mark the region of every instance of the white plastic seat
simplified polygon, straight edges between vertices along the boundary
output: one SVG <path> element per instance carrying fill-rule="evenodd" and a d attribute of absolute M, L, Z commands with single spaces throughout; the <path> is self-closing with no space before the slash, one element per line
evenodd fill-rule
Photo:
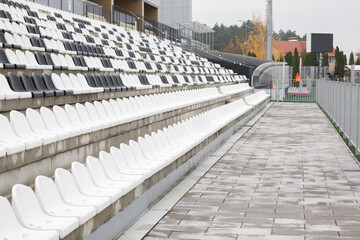
<path fill-rule="evenodd" d="M 68 104 L 66 104 L 65 107 L 65 112 L 66 112 L 69 119 L 72 124 L 73 125 L 78 127 L 79 128 L 83 129 L 87 132 L 92 132 L 97 131 L 101 129 L 101 126 L 97 124 L 95 124 L 91 122 L 84 122 L 81 120 L 77 110 L 72 106 Z"/>
<path fill-rule="evenodd" d="M 26 149 L 30 149 L 41 146 L 41 141 L 40 139 L 36 140 L 30 139 L 31 140 L 21 138 L 16 135 L 8 119 L 4 116 L 0 114 L 0 125 L 2 129 L 1 128 L 0 140 L 4 146 L 6 150 L 7 154 L 12 154 L 18 152 L 24 151 Z"/>
<path fill-rule="evenodd" d="M 91 129 L 87 127 L 81 127 L 75 126 L 71 123 L 65 110 L 62 108 L 58 106 L 54 106 L 53 108 L 53 112 L 60 127 L 61 127 L 71 132 L 73 132 L 77 135 L 88 133 L 92 130 Z"/>
<path fill-rule="evenodd" d="M 49 109 L 45 107 L 41 107 L 40 110 L 40 114 L 46 127 L 51 131 L 54 132 L 58 132 L 62 133 L 63 132 L 69 136 L 69 137 L 73 137 L 78 135 L 81 133 L 78 131 L 73 131 L 73 132 L 69 129 L 62 128 L 59 124 L 53 112 Z"/>
<path fill-rule="evenodd" d="M 120 148 L 122 152 L 124 157 L 129 165 L 131 164 L 132 165 L 137 168 L 144 169 L 149 169 L 152 174 L 153 174 L 159 170 L 159 168 L 158 164 L 147 161 L 145 160 L 147 159 L 140 159 L 135 156 L 134 153 L 129 145 L 125 144 L 121 143 L 123 144 L 120 144 Z"/>
<path fill-rule="evenodd" d="M 76 217 L 79 221 L 81 226 L 83 224 L 96 215 L 96 208 L 92 206 L 73 206 L 68 204 L 63 201 L 59 193 L 53 180 L 47 177 L 41 175 L 36 177 L 35 182 L 35 193 L 39 203 L 45 213 L 51 216 L 60 217 Z"/>
<path fill-rule="evenodd" d="M 34 66 L 35 69 L 50 70 L 52 69 L 52 66 L 48 65 L 39 65 L 33 53 L 29 51 L 25 51 L 25 54 L 27 58 L 29 63 L 33 66 Z"/>
<path fill-rule="evenodd" d="M 8 99 L 16 99 L 20 98 L 21 99 L 26 98 L 30 98 L 32 97 L 31 92 L 14 92 L 10 87 L 7 80 L 4 75 L 0 74 L 0 92 L 2 96 L 3 94 L 3 98 Z"/>
<path fill-rule="evenodd" d="M 97 123 L 107 127 L 111 127 L 117 125 L 117 122 L 115 121 L 111 121 L 111 119 L 107 118 L 104 116 L 100 117 L 99 113 L 94 105 L 86 101 L 85 106 L 88 112 L 90 117 L 92 120 L 93 121 Z"/>
<path fill-rule="evenodd" d="M 111 201 L 111 203 L 113 203 L 119 199 L 123 194 L 123 189 L 115 187 L 109 187 L 99 186 L 95 184 L 88 171 L 86 167 L 82 164 L 78 162 L 73 162 L 71 166 L 72 174 L 73 177 L 81 193 L 90 196 L 108 197 Z"/>
<path fill-rule="evenodd" d="M 75 106 L 75 107 L 82 122 L 94 125 L 94 126 L 98 126 L 99 128 L 104 129 L 110 127 L 110 125 L 109 123 L 105 123 L 100 121 L 95 121 L 91 118 L 89 113 L 86 107 L 82 104 L 77 103 Z"/>
<path fill-rule="evenodd" d="M 267 95 L 264 90 L 261 90 L 249 96 L 247 96 L 243 99 L 245 99 L 245 103 L 250 106 L 256 106 L 271 96 Z"/>
<path fill-rule="evenodd" d="M 55 180 L 54 180 L 58 190 L 63 200 L 68 204 L 76 206 L 95 206 L 97 213 L 102 211 L 111 204 L 109 197 L 97 197 L 85 195 L 80 192 L 70 172 L 61 168 L 57 168 L 54 175 Z"/>
<path fill-rule="evenodd" d="M 61 238 L 65 237 L 77 228 L 79 227 L 79 222 L 77 218 L 71 217 L 65 217 L 67 218 L 50 216 L 44 213 L 41 208 L 38 202 L 34 193 L 31 188 L 20 184 L 15 184 L 12 189 L 12 206 L 14 210 L 16 216 L 20 223 L 27 228 L 35 230 L 56 230 Z"/>
<path fill-rule="evenodd" d="M 128 162 L 123 153 L 120 149 L 115 147 L 110 147 L 110 152 L 117 168 L 121 173 L 125 173 L 131 175 L 142 175 L 145 179 L 151 176 L 152 172 L 152 170 L 148 168 L 144 168 L 143 166 L 140 166 L 135 163 Z"/>
<path fill-rule="evenodd" d="M 16 134 L 21 138 L 26 140 L 27 141 L 31 142 L 37 146 L 41 146 L 41 144 L 45 144 L 44 145 L 56 142 L 57 138 L 55 134 L 48 133 L 50 134 L 42 133 L 39 135 L 35 134 L 31 128 L 24 114 L 21 113 L 13 109 L 10 113 L 10 122 Z"/>
<path fill-rule="evenodd" d="M 26 111 L 26 117 L 32 130 L 34 131 L 34 133 L 39 135 L 44 134 L 55 134 L 57 138 L 57 140 L 62 140 L 66 139 L 70 137 L 70 135 L 68 132 L 64 131 L 56 131 L 54 130 L 52 131 L 47 128 L 40 114 L 40 113 L 35 110 L 28 108 Z"/>
<path fill-rule="evenodd" d="M 0 207 L 1 211 L 0 218 L 0 239 L 15 240 L 21 239 L 34 240 L 59 240 L 59 235 L 57 231 L 34 230 L 23 227 L 18 221 L 9 202 L 6 198 L 0 196 Z"/>
<path fill-rule="evenodd" d="M 135 185 L 139 185 L 144 180 L 143 175 L 139 174 L 138 175 L 134 174 L 130 174 L 125 171 L 127 170 L 119 170 L 116 165 L 114 160 L 111 154 L 104 151 L 99 152 L 99 160 L 101 163 L 108 178 L 117 181 L 131 181 L 135 183 Z"/>
<path fill-rule="evenodd" d="M 130 180 L 113 180 L 107 177 L 107 176 L 99 160 L 91 156 L 88 156 L 86 160 L 86 166 L 89 173 L 95 184 L 102 187 L 111 187 L 111 188 L 115 187 L 121 189 L 122 189 L 122 194 L 124 195 L 127 193 L 136 186 L 134 182 Z"/>

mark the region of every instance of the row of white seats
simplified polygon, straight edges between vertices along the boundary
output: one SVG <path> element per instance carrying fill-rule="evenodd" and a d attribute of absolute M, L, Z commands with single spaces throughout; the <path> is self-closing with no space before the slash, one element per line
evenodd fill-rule
<path fill-rule="evenodd" d="M 0 125 L 2 130 L 0 134 L 0 156 L 8 155 L 34 148 L 68 138 L 88 133 L 115 126 L 163 112 L 169 111 L 201 102 L 207 101 L 221 97 L 216 88 L 201 89 L 135 97 L 126 98 L 100 102 L 96 101 L 94 103 L 86 102 L 85 104 L 67 105 L 63 108 L 58 106 L 54 106 L 52 112 L 49 108 L 41 107 L 39 112 L 30 108 L 26 110 L 25 115 L 15 110 L 10 112 L 10 122 L 6 116 L 0 115 Z"/>
<path fill-rule="evenodd" d="M 220 93 L 226 94 L 230 94 L 230 95 L 244 92 L 249 90 L 253 90 L 253 88 L 248 85 L 250 84 L 244 83 L 240 84 L 232 85 L 222 86 L 219 87 Z"/>
<path fill-rule="evenodd" d="M 71 172 L 60 168 L 56 169 L 54 180 L 44 176 L 38 176 L 35 181 L 35 194 L 30 187 L 18 184 L 12 188 L 12 207 L 5 198 L 0 198 L 0 208 L 3 214 L 0 215 L 0 237 L 7 239 L 18 239 L 25 236 L 30 240 L 52 240 L 66 237 L 70 233 L 140 184 L 145 180 L 173 162 L 197 145 L 232 121 L 238 118 L 253 108 L 245 104 L 242 99 L 216 108 L 153 133 L 144 137 L 139 137 L 137 142 L 131 141 L 127 144 L 121 144 L 120 148 L 112 147 L 109 153 L 100 151 L 99 158 L 88 157 L 85 164 L 74 161 L 71 165 Z"/>

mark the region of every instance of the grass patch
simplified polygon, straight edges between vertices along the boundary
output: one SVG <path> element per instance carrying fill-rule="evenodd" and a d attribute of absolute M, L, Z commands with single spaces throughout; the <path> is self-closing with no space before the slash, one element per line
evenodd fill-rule
<path fill-rule="evenodd" d="M 335 125 L 335 124 L 331 119 L 321 107 L 319 104 L 318 105 L 322 111 L 332 124 L 338 133 L 339 134 L 346 145 L 354 155 L 357 159 L 359 162 L 360 160 L 360 155 L 358 155 L 356 154 L 356 150 L 354 146 L 350 146 L 349 143 L 349 139 L 345 137 L 343 132 L 340 131 L 339 127 Z"/>

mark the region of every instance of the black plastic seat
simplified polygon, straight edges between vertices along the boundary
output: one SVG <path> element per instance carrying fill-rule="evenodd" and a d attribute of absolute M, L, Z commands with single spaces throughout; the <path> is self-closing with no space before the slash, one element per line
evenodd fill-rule
<path fill-rule="evenodd" d="M 174 83 L 186 86 L 188 84 L 182 83 L 180 83 L 177 77 L 178 76 L 172 75 L 171 77 Z"/>
<path fill-rule="evenodd" d="M 116 86 L 122 90 L 120 91 L 128 90 L 132 88 L 130 87 L 128 87 L 124 85 L 119 75 L 110 75 L 110 77 Z"/>
<path fill-rule="evenodd" d="M 35 86 L 38 90 L 43 92 L 45 97 L 50 97 L 55 96 L 55 91 L 49 90 L 46 86 L 42 77 L 38 75 L 33 73 L 32 75 L 32 79 Z M 63 94 L 64 96 L 64 93 Z"/>
<path fill-rule="evenodd" d="M 98 87 L 95 82 L 93 78 L 94 77 L 88 74 L 86 74 L 85 77 L 87 82 L 90 87 L 95 87 L 93 88 Z"/>
<path fill-rule="evenodd" d="M 29 92 L 24 87 L 18 76 L 13 73 L 10 73 L 9 71 L 7 78 L 9 85 L 12 90 L 16 92 Z"/>
<path fill-rule="evenodd" d="M 107 82 L 111 88 L 115 88 L 116 91 L 120 91 L 123 89 L 119 86 L 117 86 L 116 82 L 114 82 L 110 76 L 111 75 L 105 75 L 105 78 Z"/>
<path fill-rule="evenodd" d="M 110 90 L 111 90 L 109 86 L 105 83 L 106 85 L 103 84 L 103 81 L 101 81 L 100 76 L 101 75 L 97 75 L 93 74 L 93 78 L 95 83 L 98 87 L 102 87 L 104 88 L 104 92 L 110 92 Z"/>
<path fill-rule="evenodd" d="M 1 48 L 0 51 L 0 62 L 3 66 L 3 68 L 8 69 L 15 69 L 16 65 L 15 67 L 15 64 L 11 64 L 8 59 L 5 53 Z"/>
<path fill-rule="evenodd" d="M 101 83 L 104 87 L 105 88 L 111 89 L 110 90 L 111 92 L 115 92 L 116 90 L 117 89 L 113 86 L 110 86 L 106 79 L 104 75 L 99 75 L 99 76 Z"/>
<path fill-rule="evenodd" d="M 3 34 L 4 33 L 0 33 L 0 42 L 4 48 L 11 48 L 12 46 L 12 44 L 7 43 L 7 42 Z"/>
<path fill-rule="evenodd" d="M 49 65 L 46 60 L 43 54 L 39 53 L 40 52 L 35 52 L 35 57 L 39 65 Z"/>
<path fill-rule="evenodd" d="M 44 97 L 44 92 L 38 90 L 35 86 L 32 80 L 32 78 L 27 75 L 23 73 L 20 73 L 20 80 L 25 89 L 26 90 L 32 93 L 32 97 L 35 98 L 40 97 Z"/>
<path fill-rule="evenodd" d="M 62 70 L 62 67 L 60 66 L 55 66 L 55 65 L 51 57 L 48 53 L 44 53 L 44 55 L 43 55 L 47 64 L 45 65 L 49 65 L 52 66 L 54 70 Z"/>
<path fill-rule="evenodd" d="M 56 88 L 51 78 L 48 74 L 43 73 L 42 76 L 44 80 L 45 86 L 50 90 L 54 91 L 56 96 L 71 95 L 73 95 L 73 91 L 71 90 L 60 90 Z"/>

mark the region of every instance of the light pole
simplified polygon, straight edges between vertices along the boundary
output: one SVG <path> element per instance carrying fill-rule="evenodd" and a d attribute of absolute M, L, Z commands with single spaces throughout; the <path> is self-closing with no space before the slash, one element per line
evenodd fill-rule
<path fill-rule="evenodd" d="M 268 60 L 272 60 L 272 36 L 273 38 L 272 31 L 272 0 L 267 0 L 267 36 L 267 58 Z"/>
<path fill-rule="evenodd" d="M 247 41 L 248 35 L 247 37 L 248 32 L 247 21 L 239 20 L 237 21 L 242 22 L 245 24 L 245 54 L 247 57 Z"/>

